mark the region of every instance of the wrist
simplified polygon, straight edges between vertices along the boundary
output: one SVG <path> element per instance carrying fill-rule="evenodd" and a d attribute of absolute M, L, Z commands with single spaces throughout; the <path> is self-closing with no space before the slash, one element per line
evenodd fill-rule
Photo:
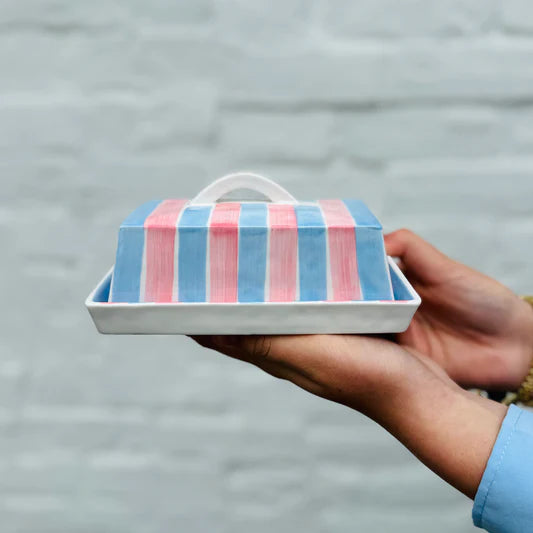
<path fill-rule="evenodd" d="M 533 296 L 525 296 L 521 298 L 521 302 L 525 309 L 525 323 L 524 328 L 526 347 L 526 352 L 529 355 L 526 358 L 530 366 L 533 361 Z"/>
<path fill-rule="evenodd" d="M 437 377 L 433 379 L 428 376 L 415 388 L 406 388 L 401 401 L 396 404 L 394 410 L 380 412 L 386 416 L 378 422 L 409 449 L 412 453 L 438 475 L 469 497 L 474 497 L 507 410 L 505 406 L 479 397 Z"/>
<path fill-rule="evenodd" d="M 389 372 L 384 378 L 380 385 L 380 390 L 369 408 L 365 413 L 389 431 L 394 434 L 394 429 L 404 424 L 410 419 L 426 412 L 431 405 L 433 397 L 445 403 L 458 398 L 463 394 L 463 390 L 446 375 L 437 373 L 421 361 L 417 356 L 404 351 L 405 356 L 401 362 L 399 371 Z"/>
<path fill-rule="evenodd" d="M 520 299 L 523 321 L 521 336 L 523 350 L 521 351 L 522 355 L 517 361 L 517 364 L 514 370 L 515 377 L 511 386 L 511 390 L 503 400 L 506 405 L 513 403 L 525 403 L 529 405 L 533 400 L 533 297 L 529 296 L 525 296 Z"/>
<path fill-rule="evenodd" d="M 514 300 L 508 314 L 509 330 L 505 335 L 496 349 L 496 358 L 493 364 L 489 365 L 492 370 L 490 379 L 481 386 L 488 390 L 499 391 L 516 391 L 527 376 L 533 361 L 533 306 L 519 296 L 513 296 Z"/>
<path fill-rule="evenodd" d="M 522 322 L 520 335 L 522 347 L 521 355 L 517 362 L 515 373 L 516 374 L 514 382 L 515 382 L 514 389 L 518 389 L 530 371 L 533 360 L 533 299 L 530 297 L 520 298 Z"/>

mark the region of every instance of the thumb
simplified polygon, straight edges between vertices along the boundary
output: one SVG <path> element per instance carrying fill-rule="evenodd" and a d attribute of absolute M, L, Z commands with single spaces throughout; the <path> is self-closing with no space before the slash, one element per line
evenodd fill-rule
<path fill-rule="evenodd" d="M 399 258 L 405 270 L 414 275 L 421 281 L 428 282 L 443 281 L 443 276 L 448 276 L 450 267 L 457 264 L 452 260 L 418 235 L 409 230 L 402 229 L 385 235 L 385 245 L 388 255 Z"/>

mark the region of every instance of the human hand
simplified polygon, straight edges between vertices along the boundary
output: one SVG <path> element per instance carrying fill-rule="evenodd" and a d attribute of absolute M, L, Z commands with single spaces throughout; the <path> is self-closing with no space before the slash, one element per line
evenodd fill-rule
<path fill-rule="evenodd" d="M 417 235 L 407 230 L 400 230 L 385 236 L 387 253 L 400 259 L 400 266 L 422 299 L 422 303 L 407 331 L 397 336 L 400 344 L 426 354 L 446 371 L 452 379 L 463 386 L 487 389 L 516 390 L 527 374 L 533 357 L 533 312 L 531 307 L 508 289 L 493 279 L 447 257 Z"/>
<path fill-rule="evenodd" d="M 416 368 L 428 366 L 424 362 L 420 363 L 410 352 L 394 343 L 380 338 L 343 335 L 233 336 L 196 336 L 192 337 L 202 346 L 216 350 L 237 359 L 251 363 L 277 378 L 287 380 L 316 395 L 349 406 L 370 416 L 377 405 L 380 395 L 387 395 L 389 404 L 401 395 L 400 390 L 405 384 L 407 374 L 414 374 Z M 445 372 L 433 363 L 433 374 L 446 377 Z"/>
<path fill-rule="evenodd" d="M 314 394 L 348 406 L 359 411 L 373 419 L 395 436 L 422 461 L 444 479 L 469 496 L 474 497 L 506 410 L 504 406 L 468 393 L 455 384 L 436 363 L 413 350 L 379 338 L 348 335 L 309 335 L 305 336 L 223 336 L 193 337 L 203 346 L 214 349 L 238 359 L 252 363 L 274 376 L 288 380 Z"/>
<path fill-rule="evenodd" d="M 388 254 L 400 257 L 402 268 L 423 299 L 423 303 L 407 332 L 399 335 L 397 344 L 379 338 L 343 335 L 277 336 L 227 336 L 195 337 L 200 344 L 256 365 L 274 376 L 289 380 L 312 393 L 351 407 L 372 418 L 394 435 L 422 461 L 444 479 L 469 496 L 474 496 L 506 411 L 503 405 L 478 397 L 459 388 L 454 381 L 462 385 L 492 388 L 517 388 L 527 373 L 533 353 L 533 313 L 529 306 L 498 282 L 450 259 L 411 232 L 401 230 L 385 237 Z"/>

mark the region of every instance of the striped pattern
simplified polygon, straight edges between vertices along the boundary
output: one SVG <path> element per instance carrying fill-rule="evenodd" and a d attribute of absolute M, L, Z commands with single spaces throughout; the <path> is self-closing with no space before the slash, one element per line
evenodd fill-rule
<path fill-rule="evenodd" d="M 364 204 L 356 200 L 324 200 L 317 203 L 287 204 L 243 203 L 232 202 L 209 205 L 188 205 L 186 200 L 166 200 L 146 203 L 128 217 L 121 226 L 110 298 L 114 302 L 211 302 L 215 303 L 254 302 L 393 300 L 392 284 L 386 258 L 381 225 Z"/>
<path fill-rule="evenodd" d="M 296 205 L 295 209 L 298 231 L 298 241 L 299 281 L 300 301 L 322 301 L 328 299 L 327 268 L 326 225 L 321 211 L 318 205 Z"/>
<path fill-rule="evenodd" d="M 238 302 L 259 302 L 265 299 L 267 257 L 268 237 L 268 214 L 266 204 L 242 204 L 239 223 L 239 249 L 238 280 Z"/>
<path fill-rule="evenodd" d="M 179 246 L 178 259 L 178 289 L 176 301 L 189 302 L 205 302 L 208 292 L 207 264 L 208 246 L 208 225 L 212 207 L 204 206 L 191 206 L 185 210 L 178 225 Z"/>
<path fill-rule="evenodd" d="M 119 232 L 116 259 L 112 282 L 111 301 L 118 302 L 140 302 L 141 276 L 143 269 L 143 260 L 145 236 L 144 225 L 146 219 L 157 207 L 162 201 L 153 201 L 142 205 L 127 218 L 122 224 Z"/>
<path fill-rule="evenodd" d="M 295 301 L 297 289 L 296 282 L 298 229 L 294 207 L 287 205 L 268 204 L 270 236 L 269 263 L 269 280 L 268 301 L 278 302 Z"/>
<path fill-rule="evenodd" d="M 358 270 L 356 247 L 356 235 L 354 221 L 345 204 L 339 200 L 327 200 L 320 202 L 328 230 L 329 259 L 332 297 L 331 299 L 337 301 L 360 300 L 361 296 L 360 280 Z"/>
<path fill-rule="evenodd" d="M 143 270 L 145 274 L 144 291 L 144 301 L 155 302 L 172 302 L 175 271 L 174 267 L 176 231 L 177 222 L 185 204 L 186 200 L 165 200 L 147 217 L 144 223 L 145 235 L 145 266 Z"/>
<path fill-rule="evenodd" d="M 222 203 L 214 207 L 210 225 L 210 293 L 209 302 L 237 302 L 238 265 L 238 247 L 239 227 L 240 203 Z"/>

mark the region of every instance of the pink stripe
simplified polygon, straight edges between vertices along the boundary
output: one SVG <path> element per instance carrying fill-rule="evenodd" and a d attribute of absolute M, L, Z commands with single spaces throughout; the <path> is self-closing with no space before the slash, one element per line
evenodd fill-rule
<path fill-rule="evenodd" d="M 319 202 L 328 228 L 329 252 L 331 277 L 334 301 L 361 300 L 356 250 L 356 244 L 355 223 L 345 204 L 340 200 L 323 200 Z"/>
<path fill-rule="evenodd" d="M 222 203 L 216 205 L 213 211 L 210 224 L 210 239 L 209 243 L 210 249 L 210 292 L 209 301 L 214 302 L 237 302 L 238 266 L 238 226 L 240 211 L 240 203 Z"/>
<path fill-rule="evenodd" d="M 270 255 L 269 259 L 270 271 L 269 283 L 270 281 L 269 301 L 294 301 L 296 297 L 297 251 L 298 237 L 296 214 L 293 207 L 289 205 L 284 205 L 268 204 L 270 232 Z"/>
<path fill-rule="evenodd" d="M 174 252 L 176 229 L 178 218 L 187 201 L 182 199 L 175 200 L 164 200 L 146 219 L 144 225 L 146 233 L 145 251 L 146 259 L 146 277 L 144 301 L 151 302 L 171 302 L 174 276 Z"/>

